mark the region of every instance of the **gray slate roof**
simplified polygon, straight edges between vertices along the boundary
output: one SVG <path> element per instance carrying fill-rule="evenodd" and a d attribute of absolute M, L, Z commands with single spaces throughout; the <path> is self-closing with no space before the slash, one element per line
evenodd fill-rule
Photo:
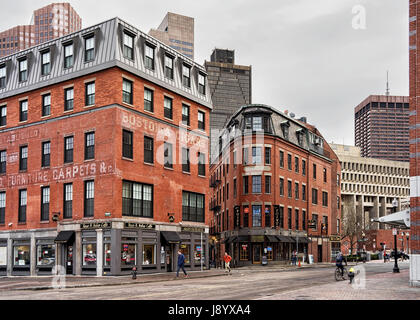
<path fill-rule="evenodd" d="M 156 39 L 118 18 L 114 18 L 68 35 L 55 39 L 7 56 L 0 58 L 0 66 L 6 65 L 6 87 L 0 90 L 0 100 L 5 98 L 95 72 L 117 66 L 132 73 L 205 106 L 212 108 L 210 91 L 206 82 L 206 95 L 201 95 L 198 91 L 198 72 L 207 75 L 205 68 Z M 84 62 L 84 37 L 93 33 L 95 37 L 95 59 L 90 62 Z M 134 60 L 123 56 L 123 34 L 125 30 L 135 35 L 134 44 Z M 147 69 L 144 64 L 144 46 L 146 42 L 155 46 L 155 70 Z M 41 52 L 50 48 L 52 65 L 50 75 L 41 76 Z M 70 41 L 74 43 L 74 66 L 68 69 L 64 68 L 64 44 Z M 174 81 L 164 77 L 164 56 L 166 52 L 174 57 Z M 28 79 L 24 82 L 18 82 L 18 61 L 26 56 L 28 63 Z M 191 88 L 182 85 L 182 67 L 183 63 L 191 67 Z"/>

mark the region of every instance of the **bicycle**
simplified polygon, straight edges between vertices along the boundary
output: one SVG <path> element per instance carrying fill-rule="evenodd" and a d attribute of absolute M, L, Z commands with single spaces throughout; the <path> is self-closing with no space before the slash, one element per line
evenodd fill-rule
<path fill-rule="evenodd" d="M 343 267 L 343 275 L 341 274 L 341 270 L 338 266 L 335 271 L 335 280 L 338 281 L 344 280 L 348 280 L 348 272 L 346 267 Z"/>

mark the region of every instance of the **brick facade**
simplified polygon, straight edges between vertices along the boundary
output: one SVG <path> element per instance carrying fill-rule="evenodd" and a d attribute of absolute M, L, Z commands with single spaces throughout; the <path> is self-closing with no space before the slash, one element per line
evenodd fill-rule
<path fill-rule="evenodd" d="M 242 245 L 248 245 L 247 250 L 259 250 L 252 248 L 273 249 L 273 262 L 286 262 L 290 259 L 292 251 L 296 249 L 296 236 L 298 239 L 300 258 L 312 254 L 315 262 L 332 260 L 335 253 L 339 248 L 339 242 L 333 244 L 329 236 L 337 234 L 337 218 L 341 219 L 336 199 L 339 194 L 339 185 L 337 185 L 337 175 L 340 171 L 338 159 L 326 143 L 323 144 L 322 155 L 307 150 L 306 144 L 299 146 L 295 140 L 293 132 L 305 129 L 320 137 L 317 129 L 305 123 L 293 122 L 290 128 L 290 140 L 281 136 L 279 132 L 262 136 L 248 134 L 240 135 L 226 143 L 218 161 L 212 164 L 210 169 L 211 189 L 210 209 L 214 210 L 211 222 L 214 245 L 214 259 L 219 260 L 225 249 L 232 254 L 236 264 L 261 263 L 260 257 L 254 257 L 251 251 L 245 260 L 238 256 L 238 245 L 240 250 Z M 230 123 L 244 123 L 242 117 L 267 111 L 264 106 L 250 105 L 240 109 L 231 119 L 226 128 L 226 132 L 230 130 Z M 273 128 L 277 130 L 280 119 L 292 121 L 283 114 L 274 112 L 277 117 L 272 116 Z M 253 147 L 261 147 L 261 162 L 253 164 Z M 259 191 L 253 190 L 253 176 L 261 176 L 261 187 Z M 257 212 L 262 224 L 253 222 L 253 206 L 261 207 L 261 212 Z M 314 218 L 313 214 L 317 214 L 318 222 L 315 229 L 308 228 L 308 221 Z M 276 207 L 283 208 L 283 224 L 276 218 Z M 248 193 L 244 193 L 244 177 L 248 177 Z M 242 157 L 244 148 L 249 150 L 247 162 Z M 323 191 L 328 194 L 327 205 L 323 205 Z M 292 210 L 291 226 L 289 229 L 288 208 Z M 312 189 L 317 190 L 317 201 L 312 200 Z M 254 242 L 253 236 L 270 236 Z M 267 176 L 271 178 L 269 192 L 266 188 Z M 291 181 L 291 196 L 288 195 L 288 181 Z M 280 190 L 281 178 L 284 182 L 283 195 Z M 248 225 L 243 217 L 248 209 Z M 266 158 L 266 149 L 270 150 L 269 162 Z M 286 236 L 279 241 L 271 236 Z M 306 186 L 305 200 L 302 195 L 303 186 Z M 280 164 L 281 151 L 284 157 L 283 165 Z M 288 166 L 289 154 L 291 161 L 290 170 Z M 325 227 L 323 224 L 323 217 L 327 218 Z M 299 214 L 296 226 L 296 209 Z M 303 214 L 305 214 L 305 225 L 303 228 Z M 243 127 L 235 128 L 243 133 Z M 305 161 L 305 173 L 303 173 L 303 161 Z M 298 183 L 298 193 L 296 198 L 296 185 Z M 316 168 L 316 177 L 314 177 L 314 164 Z M 236 178 L 236 197 L 234 188 Z M 269 213 L 271 219 L 265 217 Z M 324 181 L 324 169 L 326 174 Z"/>
<path fill-rule="evenodd" d="M 31 90 L 22 85 L 14 91 L 13 75 L 7 78 L 7 88 L 0 90 L 0 108 L 7 109 L 6 124 L 0 128 L 0 151 L 6 151 L 5 173 L 0 174 L 0 193 L 5 196 L 7 206 L 2 213 L 4 223 L 0 222 L 0 275 L 30 275 L 51 274 L 53 266 L 64 269 L 67 274 L 113 275 L 128 274 L 135 265 L 141 273 L 175 270 L 178 249 L 183 249 L 187 261 L 186 266 L 192 270 L 208 266 L 208 208 L 204 205 L 209 197 L 208 174 L 208 146 L 210 105 L 203 95 L 199 97 L 194 88 L 187 88 L 189 95 L 172 85 L 159 82 L 156 75 L 139 76 L 137 70 L 108 64 L 89 71 L 81 70 L 61 82 L 58 75 L 47 82 L 30 80 Z M 74 91 L 72 107 L 65 112 L 65 90 L 70 88 Z M 153 92 L 152 111 L 145 110 L 145 88 Z M 190 150 L 188 173 L 182 166 L 182 147 Z M 27 121 L 20 119 L 20 101 L 28 101 Z M 27 147 L 27 168 L 20 168 L 21 146 Z M 50 95 L 51 103 L 49 112 L 42 114 L 43 95 Z M 49 142 L 49 163 L 42 165 L 44 142 Z M 164 113 L 164 98 L 172 100 L 172 117 Z M 94 83 L 94 102 L 87 103 L 88 83 Z M 124 81 L 131 83 L 131 99 L 124 99 Z M 189 124 L 183 124 L 183 106 L 189 106 Z M 26 190 L 27 202 L 20 202 L 20 190 Z M 199 111 L 204 117 L 204 128 L 199 128 Z M 19 208 L 26 209 L 26 217 L 19 220 Z M 114 19 L 103 25 L 122 24 L 122 20 Z M 64 217 L 64 210 L 70 203 L 71 209 L 69 216 Z M 41 190 L 47 187 L 50 195 L 42 197 Z M 172 154 L 164 148 L 166 143 L 172 144 Z M 65 192 L 66 184 L 71 184 L 70 197 Z M 170 159 L 172 155 L 172 167 L 165 163 L 166 156 Z M 87 134 L 91 134 L 91 141 L 88 149 Z M 35 66 L 30 64 L 29 73 L 34 72 Z M 202 163 L 198 163 L 198 153 L 202 154 Z M 47 215 L 41 218 L 42 206 Z M 73 139 L 71 144 L 65 142 L 68 137 Z M 101 41 L 108 41 L 108 33 Z M 194 64 L 195 71 L 201 67 Z M 89 149 L 92 155 L 86 158 Z"/>

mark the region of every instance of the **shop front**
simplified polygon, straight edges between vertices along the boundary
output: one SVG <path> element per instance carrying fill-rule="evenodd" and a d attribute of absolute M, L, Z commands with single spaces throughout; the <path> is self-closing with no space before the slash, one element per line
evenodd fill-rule
<path fill-rule="evenodd" d="M 0 240 L 0 276 L 6 276 L 7 274 L 7 240 Z"/>
<path fill-rule="evenodd" d="M 20 239 L 13 241 L 12 254 L 13 254 L 12 259 L 12 275 L 21 276 L 29 276 L 31 272 L 31 259 L 30 261 L 31 255 L 31 243 L 30 239 Z"/>
<path fill-rule="evenodd" d="M 237 266 L 242 266 L 254 264 L 262 264 L 263 259 L 268 261 L 276 262 L 287 261 L 290 257 L 293 239 L 291 237 L 279 235 L 256 235 L 246 236 L 240 235 L 236 237 L 227 238 L 228 247 L 232 248 L 234 264 Z"/>
<path fill-rule="evenodd" d="M 57 236 L 54 240 L 57 250 L 61 253 L 60 258 L 59 265 L 61 265 L 65 271 L 60 271 L 66 273 L 64 274 L 70 275 L 75 274 L 75 270 L 73 260 L 73 250 L 75 239 L 75 231 L 62 231 L 57 234 Z"/>
<path fill-rule="evenodd" d="M 48 239 L 36 239 L 36 270 L 38 275 L 51 275 L 56 263 L 56 246 L 53 238 Z"/>

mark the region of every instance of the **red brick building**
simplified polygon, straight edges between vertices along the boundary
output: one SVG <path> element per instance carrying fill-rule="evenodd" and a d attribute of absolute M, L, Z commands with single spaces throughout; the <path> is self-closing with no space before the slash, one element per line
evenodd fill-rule
<path fill-rule="evenodd" d="M 410 284 L 414 286 L 420 286 L 420 165 L 418 148 L 420 144 L 419 138 L 420 134 L 419 118 L 420 114 L 420 102 L 418 98 L 420 89 L 419 85 L 420 73 L 418 69 L 418 64 L 417 55 L 420 45 L 419 33 L 420 29 L 419 21 L 420 15 L 420 1 L 416 0 L 409 0 L 409 57 L 410 95 L 410 118 L 409 122 L 410 128 L 410 193 L 411 200 L 410 205 L 411 210 L 410 233 L 411 254 L 410 259 Z"/>
<path fill-rule="evenodd" d="M 6 71 L 0 87 L 0 156 L 0 275 L 29 275 L 51 274 L 55 266 L 63 266 L 68 274 L 118 275 L 129 273 L 134 265 L 141 272 L 175 271 L 178 248 L 183 250 L 188 268 L 195 269 L 208 265 L 208 210 L 205 205 L 208 197 L 208 138 L 211 101 L 207 87 L 205 69 L 174 50 L 119 19 L 115 18 L 64 37 L 0 59 L 0 67 Z"/>
<path fill-rule="evenodd" d="M 214 212 L 211 221 L 211 231 L 212 259 L 219 263 L 225 250 L 231 254 L 236 265 L 261 264 L 265 256 L 269 261 L 286 263 L 290 261 L 292 251 L 297 249 L 301 261 L 304 256 L 306 262 L 311 254 L 316 262 L 331 261 L 340 247 L 339 237 L 340 231 L 340 192 L 339 185 L 340 169 L 338 159 L 315 127 L 294 119 L 268 106 L 262 105 L 246 105 L 232 116 L 220 136 L 218 161 L 210 165 L 211 185 L 210 209 Z"/>

